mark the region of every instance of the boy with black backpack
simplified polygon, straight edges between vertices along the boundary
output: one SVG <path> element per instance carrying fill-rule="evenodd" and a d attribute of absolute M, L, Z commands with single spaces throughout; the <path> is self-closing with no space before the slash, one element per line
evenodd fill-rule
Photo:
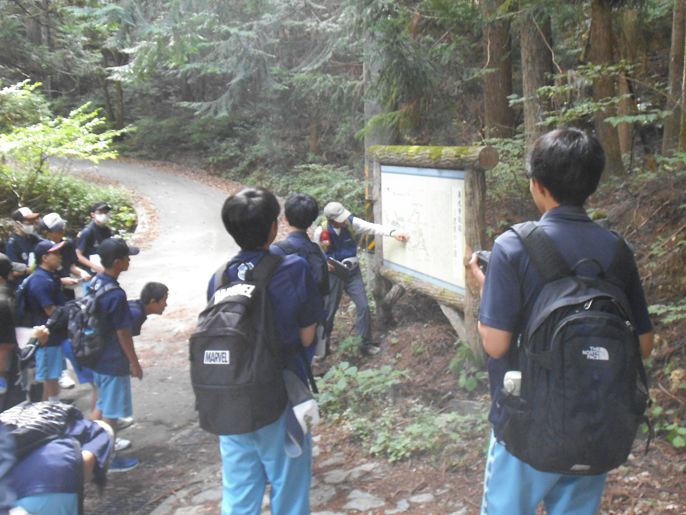
<path fill-rule="evenodd" d="M 138 247 L 129 247 L 122 238 L 115 237 L 103 240 L 98 247 L 98 252 L 104 272 L 98 274 L 93 280 L 91 286 L 96 298 L 96 314 L 99 324 L 98 328 L 106 342 L 104 350 L 94 370 L 94 383 L 98 390 L 98 398 L 96 408 L 102 416 L 102 420 L 116 432 L 118 419 L 132 416 L 132 407 L 130 377 L 143 378 L 143 372 L 137 357 L 131 333 L 133 320 L 124 290 L 119 286 L 118 279 L 121 274 L 129 269 L 130 256 L 139 254 Z M 110 468 L 110 472 L 121 472 L 130 470 L 138 465 L 138 460 L 117 455 L 113 459 Z M 108 290 L 99 294 L 101 289 Z M 75 356 L 78 361 L 79 357 L 75 351 Z"/>
<path fill-rule="evenodd" d="M 316 199 L 307 194 L 299 193 L 288 198 L 284 204 L 285 220 L 289 225 L 289 229 L 286 239 L 273 243 L 270 247 L 270 253 L 283 256 L 296 254 L 307 261 L 316 283 L 320 294 L 325 301 L 330 292 L 328 265 L 326 258 L 318 245 L 309 239 L 307 231 L 319 215 L 319 207 Z M 317 329 L 317 337 L 316 344 L 307 348 L 307 356 L 311 360 L 315 352 L 320 356 L 324 356 L 324 340 L 322 336 L 324 320 L 322 320 Z"/>
<path fill-rule="evenodd" d="M 200 316 L 198 327 L 191 337 L 191 375 L 202 427 L 219 435 L 222 458 L 224 491 L 221 514 L 238 513 L 259 515 L 267 480 L 271 485 L 271 510 L 274 515 L 309 515 L 309 495 L 311 480 L 311 435 L 303 437 L 301 455 L 290 458 L 285 448 L 290 432 L 286 424 L 292 412 L 284 385 L 284 369 L 294 372 L 302 383 L 306 383 L 306 372 L 298 345 L 311 346 L 317 322 L 325 316 L 324 305 L 309 267 L 297 254 L 283 257 L 270 254 L 269 249 L 277 234 L 277 223 L 280 207 L 275 196 L 263 188 L 246 188 L 226 200 L 222 209 L 222 219 L 227 230 L 241 248 L 240 252 L 213 276 L 208 287 L 209 306 Z M 226 350 L 209 350 L 202 347 L 225 342 Z M 246 335 L 241 345 L 232 345 L 237 332 Z M 218 309 L 220 316 L 211 317 Z M 216 341 L 223 330 L 225 336 Z"/>
<path fill-rule="evenodd" d="M 647 403 L 647 385 L 641 360 L 650 354 L 653 342 L 652 326 L 635 260 L 628 244 L 621 236 L 598 226 L 587 216 L 583 204 L 596 189 L 605 165 L 605 154 L 598 140 L 577 129 L 554 130 L 535 141 L 525 167 L 533 199 L 542 214 L 541 222 L 520 224 L 496 239 L 484 278 L 475 258 L 469 264 L 483 291 L 478 326 L 489 360 L 492 407 L 489 417 L 493 431 L 485 472 L 482 514 L 534 514 L 540 502 L 544 502 L 548 513 L 597 514 L 608 471 L 620 465 L 627 457 Z"/>

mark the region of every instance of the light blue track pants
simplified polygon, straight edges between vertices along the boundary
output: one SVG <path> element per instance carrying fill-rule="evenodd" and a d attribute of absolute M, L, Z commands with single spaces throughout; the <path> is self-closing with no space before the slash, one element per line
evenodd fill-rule
<path fill-rule="evenodd" d="M 544 501 L 547 515 L 593 515 L 598 513 L 607 474 L 588 476 L 562 475 L 538 471 L 509 453 L 503 445 L 497 442 L 492 434 L 486 465 L 481 515 L 535 515 L 537 506 Z"/>
<path fill-rule="evenodd" d="M 309 499 L 312 470 L 312 453 L 311 434 L 307 435 L 303 442 L 301 455 L 297 458 L 289 458 L 285 453 L 286 416 L 284 412 L 277 421 L 256 431 L 247 434 L 219 436 L 223 471 L 223 486 L 222 515 L 260 515 L 267 480 L 271 485 L 271 514 L 276 515 L 310 515 Z"/>

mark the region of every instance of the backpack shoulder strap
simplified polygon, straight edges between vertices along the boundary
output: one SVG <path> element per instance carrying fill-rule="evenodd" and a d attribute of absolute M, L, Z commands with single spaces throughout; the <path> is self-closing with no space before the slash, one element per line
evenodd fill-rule
<path fill-rule="evenodd" d="M 227 283 L 226 276 L 226 272 L 231 261 L 224 263 L 217 269 L 213 275 L 214 280 L 213 283 L 215 292 L 222 287 Z"/>
<path fill-rule="evenodd" d="M 617 237 L 617 241 L 615 247 L 614 257 L 607 270 L 607 275 L 621 279 L 626 277 L 626 271 L 631 269 L 636 266 L 632 247 L 630 243 L 625 239 L 623 235 L 618 232 L 613 230 L 612 233 Z"/>
<path fill-rule="evenodd" d="M 276 255 L 268 253 L 260 259 L 255 268 L 246 272 L 246 280 L 267 284 L 279 265 L 284 260 L 283 256 Z"/>
<path fill-rule="evenodd" d="M 287 239 L 279 241 L 272 244 L 283 250 L 288 255 L 296 253 L 297 251 L 296 247 L 289 241 Z"/>
<path fill-rule="evenodd" d="M 565 259 L 550 238 L 540 226 L 537 222 L 525 222 L 510 227 L 520 238 L 529 257 L 533 263 L 544 284 L 571 275 L 572 271 Z"/>
<path fill-rule="evenodd" d="M 352 215 L 346 219 L 346 226 L 353 240 L 357 241 L 356 235 L 353 226 L 352 220 L 353 216 Z"/>

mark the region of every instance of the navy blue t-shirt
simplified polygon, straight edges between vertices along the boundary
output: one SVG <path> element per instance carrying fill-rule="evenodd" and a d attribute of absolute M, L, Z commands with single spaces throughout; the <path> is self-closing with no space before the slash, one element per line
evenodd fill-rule
<path fill-rule="evenodd" d="M 120 287 L 104 294 L 97 302 L 97 307 L 103 335 L 108 340 L 108 344 L 98 364 L 94 369 L 99 374 L 115 376 L 123 376 L 130 375 L 130 363 L 121 345 L 117 334 L 118 330 L 131 328 L 133 320 L 125 292 Z M 101 273 L 93 280 L 92 287 L 96 291 L 107 284 L 118 284 L 117 280 L 106 273 Z"/>
<path fill-rule="evenodd" d="M 132 336 L 139 336 L 141 332 L 142 326 L 147 319 L 147 316 L 145 312 L 145 307 L 143 304 L 142 300 L 139 299 L 135 300 L 128 301 L 128 302 L 132 317 L 133 322 L 131 328 Z"/>
<path fill-rule="evenodd" d="M 11 235 L 6 244 L 5 254 L 13 262 L 28 264 L 29 255 L 33 250 L 40 239 L 34 234 L 22 236 L 17 233 Z"/>
<path fill-rule="evenodd" d="M 90 256 L 97 253 L 97 248 L 102 241 L 112 236 L 110 228 L 105 225 L 99 227 L 93 219 L 81 232 L 77 244 L 76 249 L 81 250 L 84 256 L 90 260 Z"/>
<path fill-rule="evenodd" d="M 90 451 L 96 457 L 96 465 L 94 469 L 94 475 L 98 476 L 102 474 L 111 440 L 106 431 L 95 422 L 84 420 L 77 420 L 69 426 L 63 438 L 56 439 L 38 448 L 18 461 L 10 473 L 15 491 L 18 499 L 40 494 L 59 493 L 78 493 L 77 474 L 77 465 L 72 438 L 76 439 L 80 443 L 82 451 Z"/>
<path fill-rule="evenodd" d="M 46 323 L 49 317 L 44 308 L 50 306 L 58 306 L 63 305 L 65 301 L 59 277 L 54 273 L 38 267 L 29 278 L 24 281 L 29 281 L 27 289 L 27 295 L 34 325 L 42 325 Z M 61 345 L 62 341 L 52 335 L 51 334 L 45 346 L 56 346 Z"/>
<path fill-rule="evenodd" d="M 306 383 L 306 372 L 296 345 L 299 340 L 299 329 L 311 326 L 326 316 L 323 301 L 306 261 L 300 257 L 295 255 L 286 256 L 273 275 L 267 287 L 267 292 L 271 298 L 275 321 L 276 331 L 284 362 Z M 239 261 L 256 265 L 263 256 L 267 254 L 268 250 L 241 251 L 233 258 Z M 230 282 L 238 280 L 237 273 L 240 264 L 236 263 L 231 266 L 227 272 L 227 277 Z M 208 284 L 208 302 L 214 293 L 214 275 Z"/>
<path fill-rule="evenodd" d="M 492 405 L 490 419 L 499 438 L 497 402 L 506 371 L 518 369 L 517 353 L 515 341 L 528 322 L 536 299 L 544 286 L 520 239 L 513 231 L 507 231 L 496 239 L 487 270 L 480 307 L 479 320 L 483 325 L 512 333 L 513 339 L 506 355 L 499 359 L 490 358 L 488 363 Z M 555 244 L 571 267 L 584 258 L 594 258 L 607 270 L 613 259 L 617 239 L 615 235 L 595 223 L 588 217 L 584 208 L 576 206 L 560 206 L 545 212 L 539 224 Z M 635 262 L 630 270 L 623 271 L 626 281 L 623 288 L 631 307 L 636 329 L 639 335 L 650 332 L 652 328 L 641 280 Z M 583 276 L 594 276 L 597 272 L 597 266 L 586 262 L 576 270 Z"/>

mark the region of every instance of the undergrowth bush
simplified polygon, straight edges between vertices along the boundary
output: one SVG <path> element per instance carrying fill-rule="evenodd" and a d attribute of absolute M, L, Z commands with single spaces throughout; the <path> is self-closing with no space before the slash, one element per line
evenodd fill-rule
<path fill-rule="evenodd" d="M 280 175 L 264 170 L 257 171 L 243 181 L 246 185 L 262 186 L 281 196 L 286 197 L 295 193 L 306 193 L 312 195 L 322 208 L 328 203 L 333 201 L 340 202 L 356 216 L 364 218 L 365 207 L 364 192 L 364 182 L 357 177 L 350 168 L 340 168 L 330 165 L 309 164 L 295 167 L 291 172 Z"/>
<path fill-rule="evenodd" d="M 456 413 L 445 413 L 431 406 L 427 406 L 416 400 L 412 401 L 408 410 L 402 410 L 403 404 L 395 404 L 392 399 L 392 389 L 408 377 L 408 370 L 396 370 L 388 366 L 361 370 L 345 361 L 332 367 L 318 383 L 319 391 L 318 403 L 325 417 L 345 423 L 356 437 L 372 455 L 385 455 L 391 462 L 408 458 L 416 453 L 440 451 L 441 456 L 454 455 L 459 445 L 464 441 L 486 432 L 488 425 L 486 413 L 475 415 L 460 415 Z"/>

